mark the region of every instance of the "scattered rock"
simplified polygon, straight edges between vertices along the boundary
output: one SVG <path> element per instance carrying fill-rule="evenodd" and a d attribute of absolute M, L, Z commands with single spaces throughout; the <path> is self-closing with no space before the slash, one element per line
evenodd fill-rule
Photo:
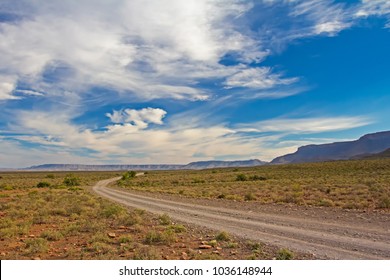
<path fill-rule="evenodd" d="M 38 257 L 34 257 L 33 260 L 42 260 Z"/>
<path fill-rule="evenodd" d="M 222 250 L 222 248 L 220 247 L 216 247 L 216 250 Z"/>
<path fill-rule="evenodd" d="M 116 234 L 112 232 L 111 232 L 107 234 L 109 236 L 107 237 L 114 238 L 116 237 Z"/>
<path fill-rule="evenodd" d="M 219 256 L 220 252 L 220 251 L 216 250 L 211 253 L 218 254 Z"/>
<path fill-rule="evenodd" d="M 203 244 L 199 246 L 199 249 L 208 249 L 212 248 L 212 246 L 204 244 Z"/>
<path fill-rule="evenodd" d="M 31 238 L 35 238 L 35 235 L 32 234 L 27 237 Z"/>

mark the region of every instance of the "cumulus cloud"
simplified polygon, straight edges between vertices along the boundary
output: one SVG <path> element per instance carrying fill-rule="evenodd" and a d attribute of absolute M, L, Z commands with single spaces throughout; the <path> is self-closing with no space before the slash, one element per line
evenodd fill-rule
<path fill-rule="evenodd" d="M 0 74 L 0 100 L 18 99 L 19 98 L 13 95 L 13 91 L 15 90 L 15 79 L 14 77 L 6 76 L 1 76 Z"/>
<path fill-rule="evenodd" d="M 112 114 L 108 113 L 105 115 L 114 123 L 129 123 L 141 128 L 147 128 L 149 123 L 155 124 L 159 124 L 159 125 L 163 124 L 162 120 L 167 112 L 162 109 L 158 108 L 153 108 L 147 107 L 149 108 L 144 108 L 139 110 L 131 109 L 127 109 L 118 111 L 114 110 Z"/>

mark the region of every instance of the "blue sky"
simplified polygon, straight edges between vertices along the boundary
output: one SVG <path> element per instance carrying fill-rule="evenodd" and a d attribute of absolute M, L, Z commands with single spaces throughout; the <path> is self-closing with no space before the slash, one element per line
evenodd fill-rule
<path fill-rule="evenodd" d="M 0 9 L 0 167 L 20 167 L 48 163 L 116 164 L 157 163 L 185 163 L 201 160 L 231 160 L 257 158 L 265 161 L 295 151 L 298 146 L 356 139 L 366 133 L 389 130 L 390 80 L 388 66 L 390 62 L 390 1 L 272 0 L 254 1 L 232 0 L 221 1 L 205 0 L 134 0 L 22 1 L 1 0 Z"/>

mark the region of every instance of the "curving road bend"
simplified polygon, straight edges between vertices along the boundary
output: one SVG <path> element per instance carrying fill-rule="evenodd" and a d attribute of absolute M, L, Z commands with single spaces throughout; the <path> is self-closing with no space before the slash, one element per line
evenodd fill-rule
<path fill-rule="evenodd" d="M 297 211 L 289 211 L 286 206 L 276 205 L 271 207 L 258 205 L 252 209 L 244 203 L 237 203 L 238 207 L 230 207 L 231 201 L 224 205 L 218 201 L 188 199 L 177 197 L 153 197 L 149 194 L 142 194 L 110 188 L 107 186 L 120 178 L 114 178 L 100 181 L 92 189 L 101 196 L 124 205 L 142 209 L 159 214 L 166 213 L 177 220 L 202 226 L 215 230 L 223 230 L 235 235 L 241 237 L 291 249 L 297 251 L 314 254 L 314 258 L 327 259 L 390 259 L 390 215 L 386 213 L 377 215 L 375 219 L 371 219 L 370 213 L 364 213 L 346 212 L 342 210 L 338 210 L 342 215 L 341 219 L 334 213 L 328 213 L 324 210 L 318 208 L 315 213 L 303 215 L 304 209 Z"/>

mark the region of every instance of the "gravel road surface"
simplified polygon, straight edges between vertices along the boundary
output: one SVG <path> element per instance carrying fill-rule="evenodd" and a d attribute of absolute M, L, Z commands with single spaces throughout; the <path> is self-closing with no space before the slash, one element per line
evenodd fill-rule
<path fill-rule="evenodd" d="M 313 258 L 322 259 L 390 259 L 390 213 L 375 211 L 357 211 L 329 208 L 308 207 L 292 205 L 263 205 L 251 202 L 240 202 L 221 200 L 193 199 L 174 196 L 127 191 L 109 187 L 107 186 L 120 178 L 113 178 L 99 182 L 92 188 L 96 193 L 106 198 L 124 205 L 141 209 L 160 214 L 165 213 L 170 215 L 173 219 L 209 228 L 215 230 L 223 230 L 237 236 L 278 246 L 288 248 L 295 251 L 313 254 Z"/>

